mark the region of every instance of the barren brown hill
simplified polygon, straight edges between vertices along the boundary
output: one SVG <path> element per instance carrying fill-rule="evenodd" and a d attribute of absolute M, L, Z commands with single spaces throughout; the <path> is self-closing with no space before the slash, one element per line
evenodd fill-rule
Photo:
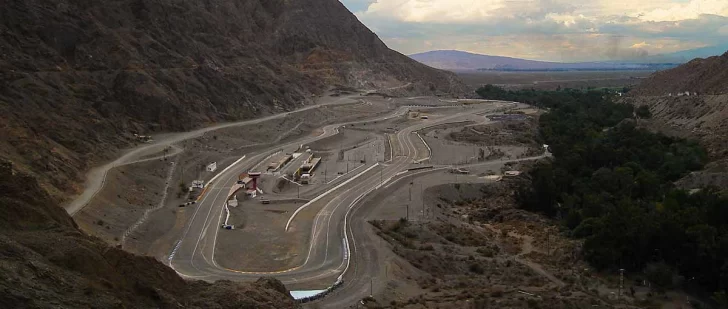
<path fill-rule="evenodd" d="M 643 81 L 638 88 L 634 90 L 633 95 L 646 96 L 658 96 L 688 92 L 702 94 L 728 94 L 728 51 L 721 56 L 717 56 L 704 59 L 698 58 L 676 68 L 655 73 L 649 78 Z"/>
<path fill-rule="evenodd" d="M 58 198 L 79 190 L 77 185 L 88 168 L 131 144 L 133 133 L 146 134 L 153 132 L 185 130 L 218 122 L 249 118 L 290 109 L 312 102 L 312 97 L 336 85 L 373 89 L 407 85 L 406 91 L 422 93 L 461 93 L 464 87 L 452 74 L 427 67 L 389 49 L 337 0 L 241 0 L 229 1 L 155 0 L 72 1 L 7 0 L 1 2 L 0 23 L 0 125 L 3 132 L 0 142 L 0 157 L 12 160 L 17 168 L 38 176 L 44 188 Z"/>

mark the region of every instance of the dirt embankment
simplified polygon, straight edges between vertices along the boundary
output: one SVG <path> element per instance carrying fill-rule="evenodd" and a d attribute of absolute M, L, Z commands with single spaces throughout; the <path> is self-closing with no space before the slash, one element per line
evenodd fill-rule
<path fill-rule="evenodd" d="M 532 148 L 541 148 L 536 142 L 538 135 L 538 117 L 521 116 L 518 120 L 513 120 L 501 121 L 484 125 L 468 126 L 450 134 L 449 138 L 453 140 L 467 142 L 480 145 L 505 146 L 518 146 Z"/>
<path fill-rule="evenodd" d="M 444 185 L 427 189 L 441 197 L 436 206 L 436 214 L 426 221 L 388 220 L 376 220 L 370 222 L 379 236 L 391 243 L 393 252 L 423 273 L 409 272 L 402 276 L 413 282 L 422 290 L 409 293 L 384 293 L 375 300 L 381 304 L 388 304 L 393 308 L 655 308 L 665 305 L 683 304 L 686 296 L 678 291 L 659 296 L 655 290 L 643 285 L 640 278 L 625 278 L 622 299 L 617 299 L 620 289 L 619 272 L 597 273 L 581 258 L 581 242 L 561 233 L 558 223 L 539 215 L 516 208 L 515 189 L 527 179 L 520 176 L 492 184 Z"/>
<path fill-rule="evenodd" d="M 574 252 L 578 252 L 579 243 L 562 237 L 552 223 L 542 217 L 514 208 L 511 184 L 498 183 L 489 185 L 478 184 L 442 185 L 428 190 L 436 193 L 439 199 L 431 219 L 426 221 L 408 221 L 404 219 L 396 221 L 377 220 L 371 222 L 380 237 L 391 243 L 393 251 L 425 274 L 420 276 L 410 275 L 422 292 L 412 295 L 387 295 L 377 301 L 390 304 L 394 308 L 461 308 L 475 304 L 476 308 L 564 308 L 600 306 L 607 305 L 600 297 L 583 286 L 578 275 L 574 275 L 581 264 Z"/>

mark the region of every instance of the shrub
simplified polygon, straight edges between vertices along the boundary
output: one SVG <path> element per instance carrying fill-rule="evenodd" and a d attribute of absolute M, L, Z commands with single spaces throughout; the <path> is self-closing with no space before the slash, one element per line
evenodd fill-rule
<path fill-rule="evenodd" d="M 482 267 L 479 263 L 474 263 L 469 266 L 469 270 L 474 273 L 478 274 L 482 274 L 484 273 L 484 269 Z"/>

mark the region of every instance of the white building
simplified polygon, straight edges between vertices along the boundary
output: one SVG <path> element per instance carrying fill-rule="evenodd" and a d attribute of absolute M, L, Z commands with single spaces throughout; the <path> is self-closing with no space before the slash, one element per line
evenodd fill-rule
<path fill-rule="evenodd" d="M 209 172 L 215 172 L 217 168 L 216 162 L 213 162 L 209 164 L 206 169 Z"/>

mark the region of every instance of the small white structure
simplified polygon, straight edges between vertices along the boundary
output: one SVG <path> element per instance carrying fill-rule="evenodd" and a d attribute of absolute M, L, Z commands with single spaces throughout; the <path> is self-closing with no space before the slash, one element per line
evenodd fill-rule
<path fill-rule="evenodd" d="M 311 175 L 307 173 L 303 173 L 305 174 L 302 174 L 300 180 L 301 184 L 309 184 L 311 179 Z"/>
<path fill-rule="evenodd" d="M 217 168 L 217 166 L 216 162 L 213 162 L 208 165 L 207 166 L 206 170 L 209 172 L 215 172 Z"/>
<path fill-rule="evenodd" d="M 518 176 L 522 173 L 519 171 L 507 171 L 503 174 L 508 177 L 513 177 Z"/>
<path fill-rule="evenodd" d="M 194 180 L 192 183 L 192 188 L 196 188 L 203 189 L 204 187 L 204 181 L 202 180 Z"/>
<path fill-rule="evenodd" d="M 236 197 L 234 197 L 234 198 L 228 201 L 228 206 L 233 207 L 237 207 L 238 205 L 238 201 Z"/>

